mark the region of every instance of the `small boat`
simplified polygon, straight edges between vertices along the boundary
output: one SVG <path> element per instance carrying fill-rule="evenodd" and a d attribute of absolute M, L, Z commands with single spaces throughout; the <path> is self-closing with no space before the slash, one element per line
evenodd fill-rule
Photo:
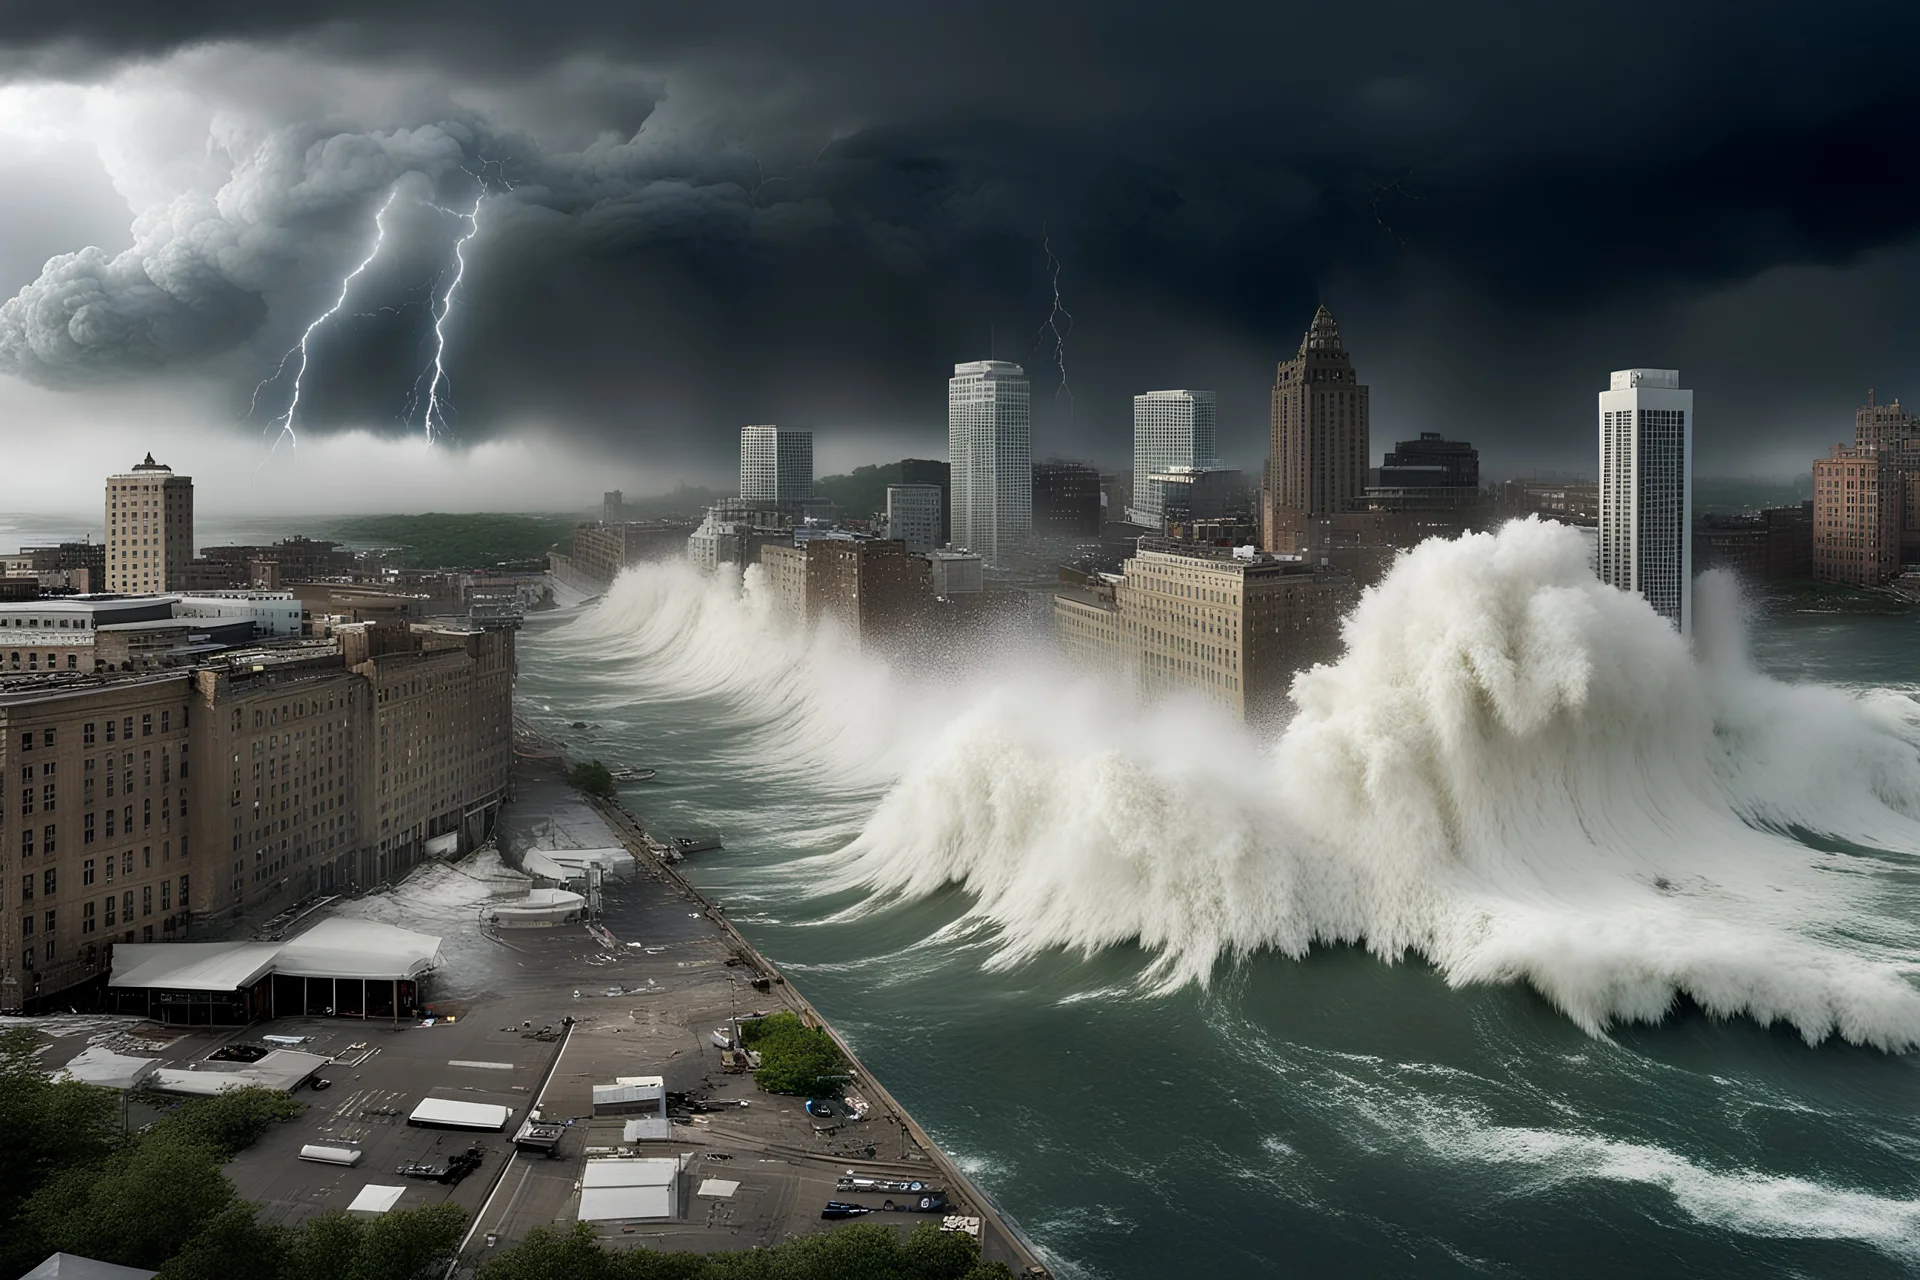
<path fill-rule="evenodd" d="M 570 727 L 577 730 L 583 730 L 588 728 L 587 722 L 581 721 L 571 722 Z"/>
<path fill-rule="evenodd" d="M 658 770 L 651 768 L 625 768 L 612 771 L 611 776 L 615 782 L 640 782 L 649 781 L 655 778 Z"/>
<path fill-rule="evenodd" d="M 682 855 L 723 849 L 721 838 L 717 835 L 706 836 L 678 837 L 672 843 L 674 850 Z"/>

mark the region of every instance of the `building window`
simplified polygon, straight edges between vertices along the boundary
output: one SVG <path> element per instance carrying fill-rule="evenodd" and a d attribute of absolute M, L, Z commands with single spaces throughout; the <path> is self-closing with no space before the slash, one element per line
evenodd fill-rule
<path fill-rule="evenodd" d="M 110 744 L 116 742 L 116 722 L 112 720 L 105 721 L 105 741 Z"/>
<path fill-rule="evenodd" d="M 44 731 L 43 744 L 46 748 L 52 749 L 55 744 L 55 729 L 49 728 Z M 49 655 L 49 660 L 51 664 L 53 655 Z"/>
<path fill-rule="evenodd" d="M 42 886 L 43 896 L 51 897 L 55 895 L 57 882 L 57 868 L 48 867 L 44 870 L 42 878 L 43 882 Z"/>
<path fill-rule="evenodd" d="M 95 746 L 95 724 L 92 722 L 88 722 L 83 725 L 83 746 L 90 747 Z"/>
<path fill-rule="evenodd" d="M 91 886 L 95 880 L 95 859 L 86 859 L 83 864 L 83 886 Z"/>
<path fill-rule="evenodd" d="M 42 847 L 41 852 L 46 855 L 52 855 L 55 851 L 55 839 L 56 829 L 54 825 L 49 824 L 42 828 Z"/>
<path fill-rule="evenodd" d="M 169 732 L 170 724 L 170 712 L 164 710 L 161 714 L 160 729 L 163 734 Z"/>
<path fill-rule="evenodd" d="M 83 844 L 92 844 L 95 840 L 95 814 L 88 813 L 83 816 Z"/>
<path fill-rule="evenodd" d="M 94 932 L 96 927 L 95 912 L 95 904 L 90 901 L 83 905 L 83 913 L 82 930 L 83 934 L 89 934 Z"/>
<path fill-rule="evenodd" d="M 151 916 L 153 908 L 153 900 L 152 885 L 142 887 L 142 916 Z"/>
<path fill-rule="evenodd" d="M 109 894 L 104 900 L 104 926 L 110 930 L 116 923 L 116 915 L 117 897 Z"/>

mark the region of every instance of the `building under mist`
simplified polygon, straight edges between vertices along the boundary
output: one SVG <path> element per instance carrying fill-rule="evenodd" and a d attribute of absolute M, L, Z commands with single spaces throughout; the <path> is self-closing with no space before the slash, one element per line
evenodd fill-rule
<path fill-rule="evenodd" d="M 1269 456 L 1263 490 L 1263 516 L 1267 550 L 1291 554 L 1305 545 L 1310 520 L 1354 511 L 1362 506 L 1370 463 L 1369 392 L 1358 378 L 1329 309 L 1319 307 L 1294 359 L 1279 365 L 1272 391 Z"/>
<path fill-rule="evenodd" d="M 790 430 L 771 425 L 750 425 L 741 427 L 739 487 L 741 500 L 776 508 L 801 503 L 813 497 L 814 465 L 812 431 Z"/>
<path fill-rule="evenodd" d="M 941 545 L 944 509 L 941 488 L 933 484 L 901 484 L 886 486 L 886 537 L 903 542 L 908 551 L 922 554 L 930 552 Z"/>
<path fill-rule="evenodd" d="M 1870 392 L 1868 404 L 1857 410 L 1854 443 L 1834 446 L 1828 457 L 1814 461 L 1812 574 L 1818 580 L 1867 587 L 1880 585 L 1900 574 L 1903 565 L 1920 562 L 1920 422 L 1896 399 L 1889 403 L 1876 403 Z"/>
<path fill-rule="evenodd" d="M 1102 512 L 1101 478 L 1097 468 L 1089 464 L 1058 459 L 1048 459 L 1035 464 L 1033 470 L 1033 527 L 1036 535 L 1060 537 L 1099 537 Z"/>
<path fill-rule="evenodd" d="M 1215 393 L 1209 390 L 1161 390 L 1135 395 L 1133 402 L 1133 490 L 1128 520 L 1147 527 L 1159 528 L 1165 520 L 1151 476 L 1180 468 L 1210 468 L 1216 464 L 1216 416 Z"/>
<path fill-rule="evenodd" d="M 185 588 L 187 567 L 193 557 L 193 483 L 189 476 L 177 476 L 150 453 L 128 472 L 108 477 L 105 490 L 106 558 L 106 591 L 121 593 L 173 591 Z"/>
<path fill-rule="evenodd" d="M 1294 672 L 1338 654 L 1341 620 L 1357 599 L 1357 586 L 1348 574 L 1253 551 L 1144 538 L 1120 574 L 1087 574 L 1065 569 L 1053 603 L 1056 636 L 1074 667 L 1105 673 L 1150 697 L 1175 693 L 1197 694 L 1247 720 L 1260 721 L 1279 713 Z"/>
<path fill-rule="evenodd" d="M 1032 531 L 1032 463 L 1030 385 L 1020 365 L 1006 361 L 986 360 L 957 364 L 949 384 L 949 453 L 951 496 L 951 545 L 979 554 L 988 565 L 1000 564 L 1027 544 Z"/>
<path fill-rule="evenodd" d="M 1693 392 L 1680 388 L 1678 370 L 1630 369 L 1612 372 L 1610 388 L 1598 394 L 1600 475 L 1599 572 L 1602 580 L 1621 589 L 1636 592 L 1687 635 L 1692 629 L 1692 490 Z"/>

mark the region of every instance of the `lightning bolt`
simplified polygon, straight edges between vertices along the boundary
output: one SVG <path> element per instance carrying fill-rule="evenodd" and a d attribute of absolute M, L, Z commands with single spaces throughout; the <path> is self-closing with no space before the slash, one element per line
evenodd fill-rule
<path fill-rule="evenodd" d="M 385 240 L 385 217 L 397 195 L 397 188 L 391 189 L 376 215 L 374 243 L 365 258 L 344 278 L 335 302 L 307 326 L 297 343 L 283 356 L 276 373 L 256 386 L 249 412 L 250 416 L 262 390 L 279 378 L 295 355 L 299 357 L 295 371 L 290 399 L 284 414 L 273 421 L 280 428 L 269 453 L 275 451 L 282 438 L 297 449 L 297 440 L 293 426 L 301 395 L 303 378 L 308 365 L 308 342 L 320 326 L 339 312 L 345 304 L 353 283 L 378 257 Z"/>
<path fill-rule="evenodd" d="M 1062 392 L 1067 396 L 1068 416 L 1072 416 L 1073 396 L 1068 380 L 1064 343 L 1065 337 L 1071 333 L 1074 322 L 1073 314 L 1063 306 L 1060 284 L 1061 263 L 1051 248 L 1048 228 L 1043 223 L 1043 243 L 1053 296 L 1052 307 L 1048 317 L 1036 335 L 1035 346 L 1049 333 L 1053 336 L 1054 356 L 1060 382 L 1055 393 L 1056 403 Z M 1066 325 L 1064 331 L 1059 325 L 1063 317 Z"/>
<path fill-rule="evenodd" d="M 436 437 L 435 420 L 437 415 L 443 431 L 446 423 L 446 408 L 440 393 L 441 384 L 447 381 L 444 366 L 446 339 L 444 325 L 464 276 L 466 262 L 464 254 L 467 245 L 479 232 L 478 214 L 487 192 L 484 184 L 475 197 L 472 209 L 465 213 L 438 206 L 434 207 L 467 223 L 468 230 L 457 240 L 454 250 L 455 271 L 434 312 L 435 346 L 423 420 L 426 441 L 431 444 Z"/>

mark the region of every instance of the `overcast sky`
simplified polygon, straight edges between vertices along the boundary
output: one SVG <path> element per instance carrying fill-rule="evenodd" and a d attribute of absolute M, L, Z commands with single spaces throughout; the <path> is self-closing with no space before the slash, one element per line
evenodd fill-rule
<path fill-rule="evenodd" d="M 1433 4 L 821 3 L 312 3 L 13 0 L 0 11 L 0 309 L 0 511 L 97 507 L 98 477 L 147 451 L 199 478 L 204 510 L 578 507 L 616 484 L 636 492 L 731 478 L 741 422 L 813 426 L 822 470 L 944 451 L 944 381 L 953 362 L 993 355 L 1025 362 L 1035 382 L 1036 450 L 1126 465 L 1131 394 L 1160 386 L 1216 388 L 1226 460 L 1256 467 L 1265 451 L 1268 385 L 1321 301 L 1332 307 L 1372 395 L 1374 450 L 1426 429 L 1474 440 L 1489 474 L 1592 469 L 1594 396 L 1612 367 L 1675 366 L 1697 394 L 1700 474 L 1791 476 L 1844 434 L 1867 391 L 1920 398 L 1920 205 L 1912 172 L 1920 115 L 1906 65 L 1919 21 L 1896 5 Z M 440 348 L 443 442 L 427 448 L 424 417 Z M 300 355 L 283 360 L 374 247 L 378 249 Z"/>

